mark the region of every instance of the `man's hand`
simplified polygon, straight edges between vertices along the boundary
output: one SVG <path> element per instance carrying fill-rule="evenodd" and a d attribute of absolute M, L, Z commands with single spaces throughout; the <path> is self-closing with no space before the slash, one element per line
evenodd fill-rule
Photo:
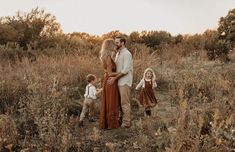
<path fill-rule="evenodd" d="M 109 86 L 110 85 L 115 84 L 113 83 L 117 80 L 116 79 L 115 77 L 110 77 L 107 82 Z"/>

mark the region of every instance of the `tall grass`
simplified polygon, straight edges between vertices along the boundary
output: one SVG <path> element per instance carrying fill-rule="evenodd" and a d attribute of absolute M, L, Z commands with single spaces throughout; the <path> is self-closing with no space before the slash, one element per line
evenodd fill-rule
<path fill-rule="evenodd" d="M 88 53 L 82 56 L 70 54 L 66 55 L 59 55 L 51 57 L 43 55 L 37 56 L 37 61 L 31 62 L 28 58 L 16 59 L 14 63 L 6 61 L 1 61 L 0 72 L 0 119 L 8 116 L 11 123 L 15 123 L 13 130 L 17 129 L 18 135 L 18 142 L 5 142 L 1 136 L 0 145 L 4 145 L 0 149 L 6 149 L 17 150 L 28 149 L 32 151 L 66 151 L 72 147 L 76 146 L 76 141 L 70 120 L 71 113 L 69 113 L 71 105 L 75 104 L 78 108 L 82 100 L 86 83 L 85 78 L 88 73 L 94 73 L 100 80 L 104 74 L 96 51 L 95 55 Z M 168 135 L 171 139 L 170 146 L 164 148 L 172 151 L 205 151 L 228 150 L 234 145 L 234 104 L 235 106 L 234 96 L 235 78 L 234 63 L 230 63 L 225 65 L 223 63 L 206 61 L 203 51 L 199 51 L 195 54 L 191 53 L 183 53 L 188 49 L 176 48 L 158 49 L 154 51 L 142 45 L 130 46 L 134 59 L 134 86 L 142 78 L 144 69 L 151 66 L 155 71 L 157 75 L 158 90 L 169 94 L 170 98 L 164 102 L 170 102 L 178 108 L 179 112 L 174 124 L 177 129 L 177 133 Z M 15 133 L 14 136 L 5 138 L 15 138 Z M 75 107 L 75 111 L 80 109 Z"/>

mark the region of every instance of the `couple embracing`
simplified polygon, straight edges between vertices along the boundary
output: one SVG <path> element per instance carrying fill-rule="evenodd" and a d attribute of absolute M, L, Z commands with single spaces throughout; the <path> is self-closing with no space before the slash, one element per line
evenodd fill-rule
<path fill-rule="evenodd" d="M 116 37 L 115 40 L 111 39 L 107 39 L 103 42 L 100 54 L 100 58 L 102 62 L 103 68 L 105 72 L 104 76 L 103 85 L 103 89 L 101 101 L 100 116 L 100 129 L 115 129 L 121 127 L 125 128 L 129 128 L 131 124 L 131 108 L 130 104 L 131 88 L 133 80 L 133 61 L 132 56 L 125 46 L 126 42 L 126 39 L 122 37 Z"/>

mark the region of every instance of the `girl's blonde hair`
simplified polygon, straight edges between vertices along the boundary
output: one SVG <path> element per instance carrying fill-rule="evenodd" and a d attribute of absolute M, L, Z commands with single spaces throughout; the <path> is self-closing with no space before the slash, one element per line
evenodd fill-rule
<path fill-rule="evenodd" d="M 156 80 L 156 76 L 154 71 L 152 70 L 154 69 L 148 68 L 146 69 L 145 69 L 143 77 L 144 80 L 145 78 L 145 76 L 148 71 L 150 71 L 152 73 L 153 77 L 152 76 L 152 81 L 155 81 Z"/>
<path fill-rule="evenodd" d="M 138 85 L 141 84 L 142 81 L 142 87 L 145 88 L 145 79 L 146 81 L 145 76 L 148 71 L 150 71 L 151 72 L 153 76 L 151 80 L 153 89 L 155 86 L 156 88 L 156 76 L 153 70 L 153 69 L 149 68 L 145 69 L 143 76 L 143 77 L 140 82 L 137 86 L 136 89 L 137 87 L 137 91 L 140 86 Z"/>
<path fill-rule="evenodd" d="M 102 45 L 100 52 L 100 58 L 102 61 L 108 57 L 108 56 L 112 57 L 113 54 L 112 54 L 115 50 L 115 41 L 112 39 L 105 39 Z"/>

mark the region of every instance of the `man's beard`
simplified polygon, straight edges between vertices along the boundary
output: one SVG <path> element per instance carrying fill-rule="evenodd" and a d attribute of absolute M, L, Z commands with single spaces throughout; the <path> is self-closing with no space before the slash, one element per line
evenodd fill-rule
<path fill-rule="evenodd" d="M 116 46 L 116 48 L 118 51 L 121 47 L 122 46 Z"/>

